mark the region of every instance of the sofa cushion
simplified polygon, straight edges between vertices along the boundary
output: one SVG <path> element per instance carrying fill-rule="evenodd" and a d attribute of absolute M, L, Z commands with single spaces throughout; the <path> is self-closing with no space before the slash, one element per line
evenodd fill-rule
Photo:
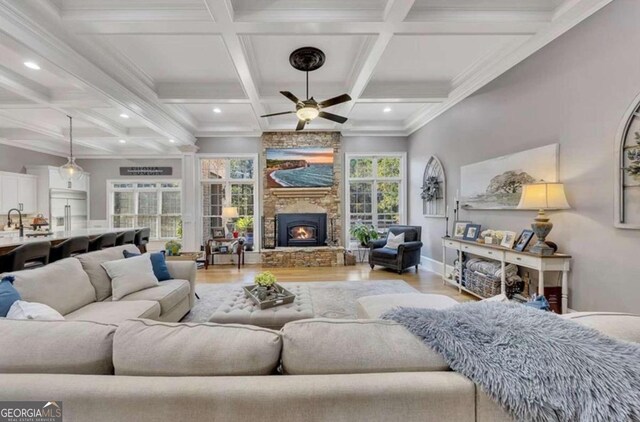
<path fill-rule="evenodd" d="M 448 370 L 448 365 L 440 355 L 425 345 L 416 337 L 399 324 L 391 321 L 375 320 L 351 320 L 309 319 L 288 323 L 283 328 L 283 344 L 282 363 L 285 373 L 295 375 L 342 374 L 363 373 L 441 371 Z"/>
<path fill-rule="evenodd" d="M 398 252 L 397 249 L 393 249 L 386 247 L 381 248 L 373 249 L 371 253 L 373 257 L 377 259 L 390 261 L 394 262 L 397 260 L 397 256 Z"/>
<path fill-rule="evenodd" d="M 112 300 L 116 301 L 129 294 L 158 285 L 158 281 L 154 274 L 150 256 L 146 254 L 127 259 L 123 258 L 118 260 L 106 262 L 102 264 L 111 280 L 112 286 Z"/>
<path fill-rule="evenodd" d="M 391 232 L 389 232 L 387 236 L 387 241 L 385 246 L 384 247 L 392 250 L 396 250 L 397 252 L 398 247 L 405 242 L 405 233 L 400 233 L 396 235 L 395 235 Z"/>
<path fill-rule="evenodd" d="M 14 286 L 21 295 L 22 300 L 46 304 L 63 315 L 70 313 L 86 305 L 96 301 L 96 293 L 80 263 L 76 258 L 67 258 L 39 268 L 14 272 L 10 273 L 15 277 Z"/>
<path fill-rule="evenodd" d="M 4 276 L 0 281 L 0 317 L 6 317 L 13 304 L 21 299 L 20 295 L 13 285 L 14 277 L 12 276 Z"/>
<path fill-rule="evenodd" d="M 167 266 L 165 255 L 165 251 L 155 252 L 149 253 L 153 269 L 154 274 L 160 282 L 168 280 L 172 278 Z M 139 253 L 134 253 L 126 251 L 123 251 L 124 258 L 130 258 L 142 255 Z"/>
<path fill-rule="evenodd" d="M 112 355 L 112 343 L 116 326 L 112 325 L 83 321 L 55 321 L 9 320 L 0 320 L 0 338 L 2 338 L 2 347 L 0 347 L 0 373 L 46 373 L 69 374 L 113 374 Z"/>
<path fill-rule="evenodd" d="M 84 270 L 88 275 L 89 279 L 95 290 L 95 295 L 98 301 L 102 301 L 112 295 L 111 280 L 101 264 L 105 262 L 123 259 L 123 251 L 127 250 L 134 253 L 139 252 L 138 248 L 134 245 L 124 245 L 108 248 L 103 250 L 81 254 L 76 257 L 81 263 Z"/>
<path fill-rule="evenodd" d="M 267 375 L 273 373 L 278 366 L 282 344 L 279 332 L 257 327 L 234 324 L 193 323 L 168 323 L 137 319 L 121 323 L 114 337 L 114 366 L 116 375 L 151 376 L 217 376 L 240 375 Z"/>
<path fill-rule="evenodd" d="M 161 314 L 164 314 L 168 312 L 182 300 L 189 297 L 190 289 L 190 283 L 185 280 L 169 280 L 161 283 L 157 286 L 149 288 L 136 292 L 130 294 L 120 299 L 122 301 L 150 300 L 159 302 L 161 309 Z"/>
<path fill-rule="evenodd" d="M 405 293 L 387 294 L 362 297 L 356 300 L 357 316 L 360 319 L 377 319 L 385 312 L 397 307 L 408 307 L 438 309 L 446 309 L 459 303 L 456 300 L 447 296 L 438 294 L 423 294 L 417 293 Z"/>
<path fill-rule="evenodd" d="M 136 301 L 95 302 L 64 316 L 66 320 L 84 320 L 112 324 L 116 324 L 131 318 L 144 318 L 155 319 L 159 318 L 161 310 L 160 304 L 155 301 L 140 300 Z"/>
<path fill-rule="evenodd" d="M 597 330 L 607 335 L 621 340 L 640 343 L 640 315 L 624 313 L 606 312 L 574 312 L 562 315 L 563 318 L 572 320 L 586 326 Z"/>

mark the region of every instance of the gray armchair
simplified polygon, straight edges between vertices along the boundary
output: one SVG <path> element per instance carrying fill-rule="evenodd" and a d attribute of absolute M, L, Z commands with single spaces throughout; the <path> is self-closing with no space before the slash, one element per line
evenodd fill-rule
<path fill-rule="evenodd" d="M 371 269 L 378 265 L 393 269 L 400 274 L 406 269 L 413 267 L 418 271 L 418 265 L 420 264 L 421 250 L 423 244 L 421 241 L 421 226 L 393 225 L 388 230 L 395 235 L 405 233 L 405 242 L 399 246 L 397 250 L 389 248 L 385 248 L 386 243 L 386 239 L 377 240 L 370 243 L 369 260 Z"/>

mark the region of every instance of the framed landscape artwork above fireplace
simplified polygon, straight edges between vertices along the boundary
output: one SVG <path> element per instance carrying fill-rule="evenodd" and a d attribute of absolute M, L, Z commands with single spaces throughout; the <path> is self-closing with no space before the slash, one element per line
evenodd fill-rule
<path fill-rule="evenodd" d="M 334 181 L 333 172 L 334 152 L 333 148 L 319 147 L 302 147 L 298 148 L 266 148 L 266 172 L 269 188 L 293 188 L 316 187 L 331 187 Z"/>

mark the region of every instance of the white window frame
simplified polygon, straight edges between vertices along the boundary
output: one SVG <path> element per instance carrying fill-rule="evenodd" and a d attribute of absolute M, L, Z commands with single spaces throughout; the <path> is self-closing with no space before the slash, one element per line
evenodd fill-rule
<path fill-rule="evenodd" d="M 400 201 L 399 208 L 399 224 L 406 224 L 407 218 L 407 165 L 406 167 L 407 156 L 406 152 L 385 152 L 381 153 L 346 153 L 344 161 L 344 213 L 345 217 L 344 226 L 344 234 L 347 244 L 350 244 L 351 205 L 350 186 L 350 182 L 372 182 L 373 186 L 372 193 L 372 213 L 373 223 L 376 228 L 377 218 L 377 198 L 376 183 L 388 181 L 400 182 L 400 188 L 399 197 Z M 377 158 L 393 158 L 395 157 L 400 158 L 400 177 L 377 177 Z M 350 160 L 360 158 L 367 158 L 373 160 L 372 173 L 372 177 L 360 178 L 350 177 Z"/>
<path fill-rule="evenodd" d="M 109 179 L 106 181 L 107 187 L 107 211 L 108 227 L 113 230 L 113 218 L 114 192 L 134 192 L 134 218 L 138 216 L 138 192 L 157 192 L 158 196 L 157 221 L 156 233 L 161 234 L 161 216 L 166 215 L 161 213 L 162 209 L 162 192 L 178 192 L 182 193 L 183 184 L 181 179 Z M 154 188 L 139 188 L 136 186 L 132 188 L 114 188 L 113 184 L 132 184 L 136 185 L 140 183 L 142 184 L 151 183 L 158 185 Z M 176 188 L 164 188 L 159 185 L 163 183 L 176 183 L 180 186 Z M 154 237 L 149 240 L 169 240 L 176 239 L 176 237 Z M 178 216 L 182 216 L 182 209 L 181 212 Z M 165 214 L 171 216 L 175 214 Z"/>
<path fill-rule="evenodd" d="M 254 251 L 259 253 L 261 246 L 261 202 L 260 200 L 261 190 L 260 186 L 262 179 L 259 172 L 259 155 L 254 153 L 221 154 L 211 153 L 205 154 L 196 154 L 197 161 L 198 183 L 197 204 L 197 224 L 198 242 L 202 242 L 203 228 L 203 192 L 202 185 L 206 183 L 223 183 L 227 186 L 224 206 L 229 206 L 231 198 L 230 184 L 249 184 L 253 185 L 254 221 Z M 253 179 L 232 179 L 229 177 L 222 179 L 203 179 L 202 174 L 202 161 L 209 159 L 223 159 L 228 160 L 237 159 L 253 159 Z M 226 175 L 230 176 L 229 165 L 227 160 L 226 168 Z"/>

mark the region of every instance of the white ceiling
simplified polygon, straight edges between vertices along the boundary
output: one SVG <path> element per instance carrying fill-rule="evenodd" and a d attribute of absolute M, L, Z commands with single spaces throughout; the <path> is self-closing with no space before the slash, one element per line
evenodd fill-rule
<path fill-rule="evenodd" d="M 606 5 L 612 0 L 49 0 L 29 1 L 9 0 L 0 3 L 0 142 L 64 156 L 68 147 L 67 113 L 74 116 L 74 135 L 80 156 L 173 155 L 192 149 L 197 137 L 258 135 L 265 130 L 293 130 L 297 121 L 294 115 L 260 118 L 265 113 L 293 110 L 294 105 L 278 93 L 284 89 L 301 98 L 305 97 L 305 74 L 290 67 L 288 57 L 293 50 L 306 45 L 321 48 L 326 54 L 325 66 L 309 74 L 311 95 L 319 101 L 348 92 L 353 101 L 329 109 L 350 119 L 343 125 L 317 118 L 305 130 L 339 130 L 345 135 L 408 135 Z M 42 69 L 33 71 L 23 65 L 27 60 L 37 63 Z"/>

